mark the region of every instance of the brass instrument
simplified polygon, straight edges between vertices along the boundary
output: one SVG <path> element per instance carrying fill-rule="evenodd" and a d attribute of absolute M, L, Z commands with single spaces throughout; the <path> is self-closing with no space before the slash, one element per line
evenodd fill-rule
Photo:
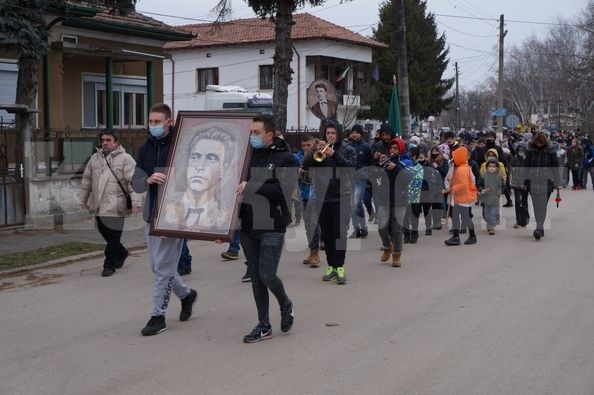
<path fill-rule="evenodd" d="M 307 170 L 302 167 L 299 168 L 299 172 L 300 178 L 302 183 L 307 185 L 311 185 L 313 182 L 311 175 L 309 170 Z"/>
<path fill-rule="evenodd" d="M 391 161 L 393 157 L 388 155 L 382 160 L 378 163 L 379 166 L 383 168 L 386 165 Z"/>
<path fill-rule="evenodd" d="M 313 153 L 313 159 L 317 162 L 321 162 L 325 160 L 326 156 L 325 151 L 326 151 L 328 147 L 332 147 L 334 146 L 334 142 L 333 141 L 329 141 L 322 149 L 318 150 Z"/>

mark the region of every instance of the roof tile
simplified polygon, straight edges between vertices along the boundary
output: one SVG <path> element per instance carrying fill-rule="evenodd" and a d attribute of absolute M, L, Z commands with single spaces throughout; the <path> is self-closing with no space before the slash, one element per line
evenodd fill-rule
<path fill-rule="evenodd" d="M 254 43 L 266 43 L 275 41 L 275 30 L 274 23 L 269 19 L 251 18 L 233 20 L 214 25 L 210 23 L 176 26 L 181 30 L 196 35 L 195 39 L 188 41 L 180 41 L 170 42 L 165 45 L 165 50 L 177 50 Z M 387 45 L 307 13 L 300 13 L 293 16 L 294 24 L 291 36 L 294 41 L 317 39 L 324 39 L 350 43 L 379 48 L 383 48 Z"/>

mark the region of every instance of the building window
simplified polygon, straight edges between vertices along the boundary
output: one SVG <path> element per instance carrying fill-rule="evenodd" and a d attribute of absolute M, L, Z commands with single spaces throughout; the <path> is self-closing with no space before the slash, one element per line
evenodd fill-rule
<path fill-rule="evenodd" d="M 113 125 L 120 128 L 127 127 L 145 127 L 147 124 L 146 118 L 147 114 L 146 105 L 147 88 L 146 87 L 146 78 L 136 78 L 114 77 L 113 82 Z M 103 76 L 87 75 L 83 75 L 83 128 L 102 128 L 106 126 L 107 122 L 107 107 L 105 79 Z"/>
<path fill-rule="evenodd" d="M 273 90 L 273 76 L 274 70 L 273 65 L 259 65 L 259 90 Z"/>
<path fill-rule="evenodd" d="M 205 68 L 203 69 L 197 69 L 197 77 L 198 81 L 197 88 L 197 92 L 206 92 L 206 85 L 218 85 L 219 81 L 218 68 Z"/>

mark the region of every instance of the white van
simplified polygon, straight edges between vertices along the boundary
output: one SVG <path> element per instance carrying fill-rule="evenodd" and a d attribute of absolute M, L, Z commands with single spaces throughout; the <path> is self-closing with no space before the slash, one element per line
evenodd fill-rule
<path fill-rule="evenodd" d="M 206 85 L 205 104 L 204 111 L 215 110 L 246 111 L 255 112 L 272 112 L 272 95 L 258 92 L 249 92 L 243 88 L 238 86 Z"/>

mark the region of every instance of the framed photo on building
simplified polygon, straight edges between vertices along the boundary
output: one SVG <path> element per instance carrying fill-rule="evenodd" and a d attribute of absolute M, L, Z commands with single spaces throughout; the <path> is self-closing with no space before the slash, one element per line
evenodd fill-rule
<path fill-rule="evenodd" d="M 250 151 L 249 139 L 251 122 L 254 112 L 207 111 L 179 111 L 178 113 L 166 169 L 154 169 L 167 174 L 167 181 L 159 188 L 159 197 L 151 223 L 150 235 L 196 239 L 229 241 L 236 228 L 239 203 L 238 197 L 235 192 L 238 184 L 246 178 Z"/>

